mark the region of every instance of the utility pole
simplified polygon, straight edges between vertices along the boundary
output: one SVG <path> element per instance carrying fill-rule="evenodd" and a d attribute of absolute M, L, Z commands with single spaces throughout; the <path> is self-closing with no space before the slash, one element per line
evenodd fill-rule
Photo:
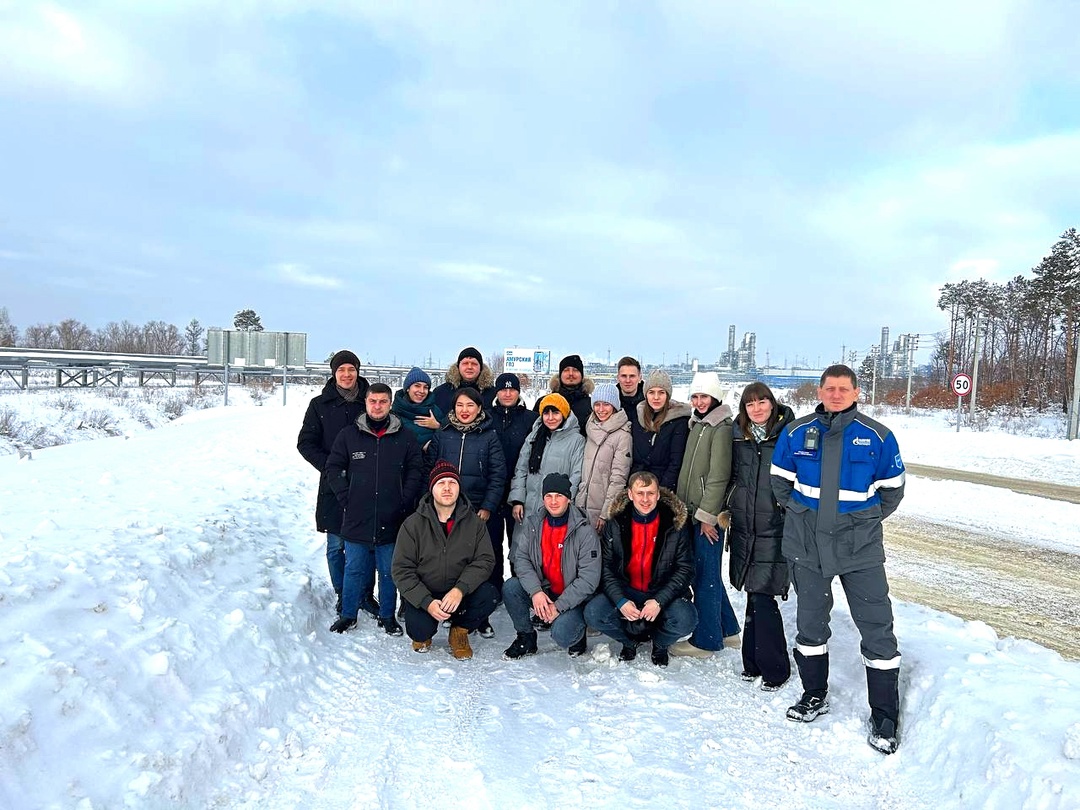
<path fill-rule="evenodd" d="M 871 368 L 872 387 L 871 396 L 871 406 L 876 406 L 876 384 L 878 360 L 878 355 L 880 346 L 875 344 L 871 348 L 872 363 Z"/>
<path fill-rule="evenodd" d="M 908 413 L 910 413 L 911 399 L 911 392 L 914 363 L 914 355 L 918 345 L 919 334 L 905 334 L 908 344 L 908 375 L 906 399 L 906 408 Z"/>
<path fill-rule="evenodd" d="M 980 314 L 977 310 L 975 317 L 974 356 L 972 379 L 972 384 L 969 408 L 969 417 L 974 418 L 976 406 L 980 352 L 980 339 L 981 335 Z"/>
<path fill-rule="evenodd" d="M 1080 339 L 1077 342 L 1077 354 L 1074 364 L 1073 394 L 1071 404 L 1067 435 L 1068 440 L 1073 440 L 1078 438 L 1078 428 L 1080 428 Z"/>

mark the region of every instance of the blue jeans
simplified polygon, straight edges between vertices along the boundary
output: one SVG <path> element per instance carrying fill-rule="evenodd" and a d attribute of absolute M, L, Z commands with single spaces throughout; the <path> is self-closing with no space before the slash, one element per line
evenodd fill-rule
<path fill-rule="evenodd" d="M 698 623 L 689 642 L 700 649 L 714 651 L 723 649 L 723 638 L 739 634 L 740 628 L 721 578 L 721 570 L 724 541 L 723 530 L 716 543 L 711 543 L 701 530 L 701 525 L 697 524 L 694 535 L 695 569 L 693 585 L 693 601 L 698 613 Z"/>
<path fill-rule="evenodd" d="M 342 592 L 345 570 L 345 555 L 344 540 L 339 535 L 327 532 L 326 537 L 326 555 L 329 572 L 334 591 L 338 594 Z"/>
<path fill-rule="evenodd" d="M 515 576 L 503 583 L 503 601 L 507 611 L 511 618 L 516 632 L 521 633 L 533 632 L 535 629 L 530 622 L 530 612 L 532 605 L 531 597 L 525 591 Z M 559 647 L 568 648 L 571 644 L 580 641 L 586 629 L 583 604 L 560 613 L 551 625 L 551 638 Z M 550 592 L 549 597 L 554 598 Z"/>
<path fill-rule="evenodd" d="M 653 624 L 652 640 L 654 649 L 667 649 L 673 643 L 693 630 L 697 619 L 696 610 L 689 600 L 680 598 L 663 608 Z M 584 617 L 587 624 L 604 634 L 626 646 L 636 647 L 638 643 L 629 636 L 626 630 L 626 622 L 619 611 L 605 594 L 601 593 L 589 600 L 584 611 Z M 627 588 L 626 593 L 628 598 L 641 608 L 648 597 L 645 593 Z"/>
<path fill-rule="evenodd" d="M 376 569 L 378 573 L 378 582 L 380 613 L 380 618 L 386 619 L 393 618 L 397 600 L 396 589 L 391 577 L 391 564 L 395 545 L 391 543 L 376 545 L 345 540 L 345 565 L 342 595 L 342 618 L 356 619 L 359 608 L 361 595 L 370 593 L 374 585 Z"/>

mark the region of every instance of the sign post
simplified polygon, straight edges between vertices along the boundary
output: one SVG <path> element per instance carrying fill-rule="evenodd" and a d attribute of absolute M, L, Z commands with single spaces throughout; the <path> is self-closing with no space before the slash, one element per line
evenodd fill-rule
<path fill-rule="evenodd" d="M 962 403 L 963 397 L 970 393 L 972 386 L 972 380 L 971 376 L 965 373 L 958 373 L 951 379 L 951 389 L 958 399 L 957 406 L 957 432 L 960 432 L 960 425 L 962 417 Z"/>

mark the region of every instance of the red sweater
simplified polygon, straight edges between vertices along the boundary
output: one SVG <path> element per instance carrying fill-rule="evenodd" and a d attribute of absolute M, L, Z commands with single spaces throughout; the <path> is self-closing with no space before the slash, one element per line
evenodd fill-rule
<path fill-rule="evenodd" d="M 564 519 L 554 526 L 546 517 L 542 525 L 541 536 L 542 566 L 544 576 L 551 584 L 551 591 L 557 596 L 561 595 L 565 588 L 565 584 L 561 567 L 561 559 L 568 528 L 568 521 Z"/>
<path fill-rule="evenodd" d="M 659 526 L 659 514 L 654 511 L 652 518 L 646 522 L 641 522 L 636 514 L 631 522 L 631 550 L 626 572 L 628 576 L 630 587 L 640 591 L 647 591 L 650 583 L 653 561 Z"/>

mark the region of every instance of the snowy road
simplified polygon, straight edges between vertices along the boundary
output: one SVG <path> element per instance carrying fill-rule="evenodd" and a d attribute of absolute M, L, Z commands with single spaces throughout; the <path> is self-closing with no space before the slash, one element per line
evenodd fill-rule
<path fill-rule="evenodd" d="M 906 467 L 909 474 L 931 479 L 960 481 L 1008 489 L 1014 492 L 1073 503 L 1080 504 L 1080 487 L 1051 483 L 1044 481 L 1004 477 L 991 474 L 908 463 Z"/>
<path fill-rule="evenodd" d="M 984 527 L 958 525 L 950 509 L 933 516 L 905 514 L 905 505 L 885 523 L 889 579 L 894 596 L 970 619 L 985 621 L 1001 635 L 1031 639 L 1074 660 L 1080 659 L 1080 586 L 1080 556 L 1066 543 L 1054 549 L 1055 530 L 1033 525 L 1030 532 L 1038 537 L 1014 535 L 1010 529 L 995 528 L 993 519 Z M 1015 512 L 1034 514 L 1053 508 L 1075 510 L 1066 504 L 1080 504 L 1080 487 L 909 463 L 909 491 L 926 484 L 926 480 L 954 482 L 1011 490 L 999 499 L 1013 499 Z M 1049 505 L 1046 500 L 1063 502 Z"/>

